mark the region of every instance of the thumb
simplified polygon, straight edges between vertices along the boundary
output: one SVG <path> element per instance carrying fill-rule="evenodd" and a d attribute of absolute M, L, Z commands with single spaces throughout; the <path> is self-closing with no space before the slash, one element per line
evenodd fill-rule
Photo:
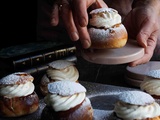
<path fill-rule="evenodd" d="M 136 38 L 139 45 L 141 45 L 143 47 L 147 47 L 147 41 L 150 36 L 154 30 L 154 27 L 152 23 L 148 21 L 143 24 L 142 25 L 138 34 Z"/>

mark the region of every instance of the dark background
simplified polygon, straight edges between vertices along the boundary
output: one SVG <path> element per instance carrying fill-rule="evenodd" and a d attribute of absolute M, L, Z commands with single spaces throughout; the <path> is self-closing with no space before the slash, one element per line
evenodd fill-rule
<path fill-rule="evenodd" d="M 9 0 L 11 1 L 1 1 L 0 6 L 0 39 L 1 43 L 0 46 L 1 48 L 4 47 L 12 45 L 14 45 L 26 43 L 37 40 L 36 39 L 36 30 L 37 12 L 37 0 L 13 0 L 15 1 Z"/>

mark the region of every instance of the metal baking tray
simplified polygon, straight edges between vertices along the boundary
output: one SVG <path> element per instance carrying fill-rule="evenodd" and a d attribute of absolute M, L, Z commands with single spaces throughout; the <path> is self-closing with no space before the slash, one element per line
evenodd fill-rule
<path fill-rule="evenodd" d="M 116 86 L 103 84 L 88 82 L 81 81 L 80 83 L 87 89 L 87 96 L 90 100 L 93 108 L 94 110 L 94 120 L 118 120 L 115 116 L 113 111 L 114 105 L 117 99 L 117 95 L 121 93 L 122 92 L 126 91 L 139 90 L 138 88 L 131 88 Z M 0 120 L 39 120 L 41 119 L 41 115 L 42 111 L 45 106 L 45 104 L 43 100 L 43 97 L 40 93 L 40 96 L 38 90 L 37 93 L 39 96 L 40 100 L 39 105 L 39 107 L 37 111 L 29 115 L 24 116 L 20 117 L 12 118 L 1 118 L 0 116 Z"/>

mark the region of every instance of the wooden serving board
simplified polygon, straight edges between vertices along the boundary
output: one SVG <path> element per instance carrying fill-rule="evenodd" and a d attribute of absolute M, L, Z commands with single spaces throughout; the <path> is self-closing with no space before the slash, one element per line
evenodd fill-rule
<path fill-rule="evenodd" d="M 136 40 L 133 40 L 129 39 L 124 47 L 115 49 L 92 49 L 82 50 L 81 53 L 82 57 L 86 60 L 93 63 L 102 64 L 110 64 L 108 65 L 113 64 L 111 65 L 116 64 L 122 64 L 131 62 L 141 58 L 144 54 L 144 48 L 143 48 L 137 44 Z"/>

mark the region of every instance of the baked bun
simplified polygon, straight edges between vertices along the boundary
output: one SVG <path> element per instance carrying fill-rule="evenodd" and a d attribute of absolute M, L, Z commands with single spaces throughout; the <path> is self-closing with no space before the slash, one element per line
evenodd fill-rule
<path fill-rule="evenodd" d="M 123 120 L 160 120 L 160 105 L 156 102 L 152 96 L 147 93 L 140 91 L 127 91 L 120 94 L 119 93 L 119 98 L 115 105 L 114 111 L 117 117 L 122 119 Z"/>
<path fill-rule="evenodd" d="M 48 89 L 47 87 L 48 83 L 54 82 L 57 81 L 67 81 L 78 82 L 79 74 L 79 73 L 76 67 L 75 68 L 75 63 L 71 62 L 72 61 L 62 60 L 57 60 L 52 62 L 47 66 L 49 66 L 41 80 L 40 85 L 40 89 L 43 95 L 46 95 L 48 93 Z"/>
<path fill-rule="evenodd" d="M 153 98 L 160 99 L 160 70 L 153 70 L 149 71 L 146 75 L 146 78 L 142 81 L 140 85 L 140 89 L 145 92 L 146 92 L 152 96 Z"/>
<path fill-rule="evenodd" d="M 128 34 L 126 29 L 122 23 L 121 22 L 121 17 L 116 10 L 115 10 L 111 8 L 97 8 L 99 9 L 92 10 L 90 13 L 91 17 L 89 21 L 89 25 L 88 30 L 91 40 L 91 48 L 98 49 L 105 49 L 120 48 L 124 46 L 125 46 L 126 43 L 128 38 Z"/>
<path fill-rule="evenodd" d="M 90 101 L 86 96 L 86 89 L 79 83 L 67 81 L 56 81 L 58 82 L 53 82 L 48 84 L 48 89 L 49 91 L 47 95 L 45 96 L 44 101 L 46 103 L 46 107 L 43 109 L 41 118 L 42 120 L 46 120 L 46 118 L 49 120 L 93 120 L 93 110 Z"/>
<path fill-rule="evenodd" d="M 32 83 L 34 79 L 31 75 L 23 72 L 15 72 L 17 73 L 10 74 L 4 77 L 0 80 L 0 116 L 5 117 L 17 117 L 33 113 L 34 112 L 38 109 L 39 105 L 39 99 L 37 95 L 34 91 L 35 87 L 33 83 Z"/>

